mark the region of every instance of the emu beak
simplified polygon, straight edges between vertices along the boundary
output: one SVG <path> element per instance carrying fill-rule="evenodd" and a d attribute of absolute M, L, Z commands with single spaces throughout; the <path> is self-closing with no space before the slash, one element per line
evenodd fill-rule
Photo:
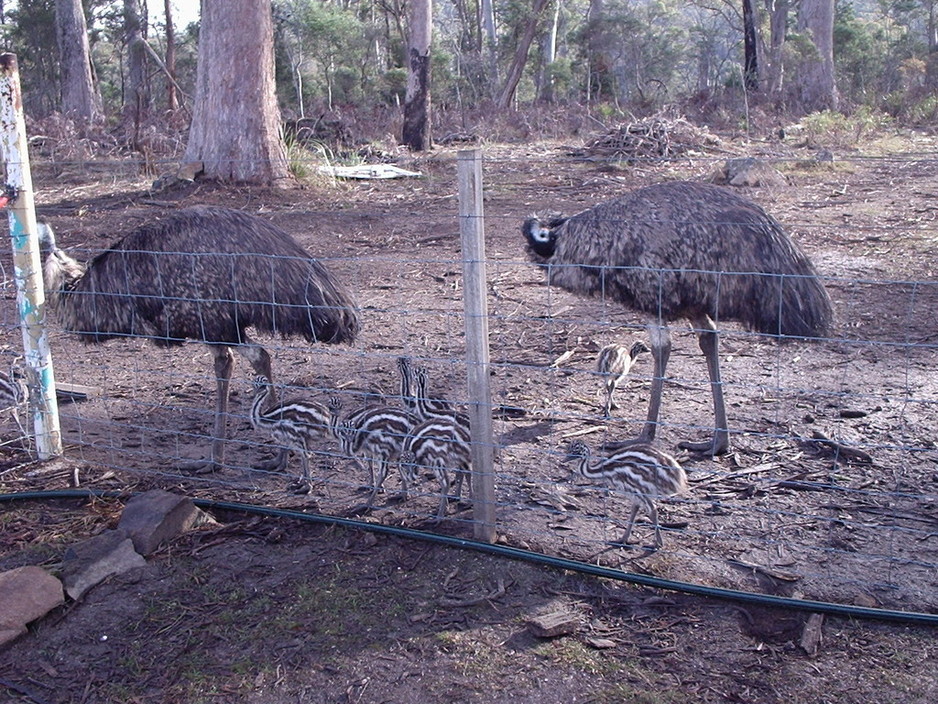
<path fill-rule="evenodd" d="M 58 248 L 56 244 L 54 232 L 48 224 L 40 222 L 41 223 L 37 223 L 37 233 L 41 249 L 45 252 L 55 252 Z"/>

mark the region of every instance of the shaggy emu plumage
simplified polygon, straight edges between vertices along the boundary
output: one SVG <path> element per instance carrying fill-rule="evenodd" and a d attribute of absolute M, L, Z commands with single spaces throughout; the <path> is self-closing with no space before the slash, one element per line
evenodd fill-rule
<path fill-rule="evenodd" d="M 812 263 L 786 233 L 780 224 L 756 204 L 723 188 L 705 184 L 676 182 L 645 187 L 595 206 L 569 218 L 556 218 L 544 224 L 534 217 L 522 225 L 532 259 L 546 268 L 548 283 L 580 294 L 600 296 L 647 314 L 656 321 L 649 327 L 655 368 L 647 421 L 638 440 L 648 442 L 655 437 L 667 362 L 672 348 L 667 323 L 683 317 L 690 320 L 699 337 L 699 344 L 707 360 L 714 405 L 715 429 L 711 442 L 680 444 L 686 449 L 718 455 L 728 450 L 728 433 L 719 367 L 718 326 L 732 319 L 749 329 L 778 337 L 808 338 L 826 335 L 832 322 L 832 305 Z"/>
<path fill-rule="evenodd" d="M 361 322 L 353 299 L 337 279 L 307 253 L 289 234 L 260 218 L 237 211 L 215 207 L 195 207 L 175 212 L 161 220 L 143 225 L 88 262 L 79 263 L 57 248 L 51 228 L 41 225 L 39 235 L 45 256 L 44 275 L 49 305 L 58 312 L 65 329 L 92 343 L 119 337 L 142 336 L 161 347 L 180 345 L 189 340 L 208 344 L 213 351 L 217 396 L 211 458 L 191 468 L 209 472 L 223 465 L 229 388 L 236 350 L 250 362 L 256 373 L 272 380 L 270 355 L 248 335 L 247 329 L 304 338 L 311 342 L 350 343 L 356 338 Z"/>

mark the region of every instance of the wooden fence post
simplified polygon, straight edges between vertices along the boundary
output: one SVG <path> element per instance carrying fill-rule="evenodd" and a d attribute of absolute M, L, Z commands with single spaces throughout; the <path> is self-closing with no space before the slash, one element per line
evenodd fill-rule
<path fill-rule="evenodd" d="M 17 198 L 9 208 L 9 220 L 18 306 L 30 391 L 30 405 L 33 415 L 38 458 L 45 460 L 63 453 L 52 362 L 45 326 L 45 298 L 41 275 L 42 270 L 33 192 L 17 60 L 15 54 L 0 54 L 0 146 L 6 165 L 8 184 L 16 189 Z"/>
<path fill-rule="evenodd" d="M 472 486 L 474 535 L 477 540 L 491 542 L 495 540 L 494 443 L 489 368 L 487 286 L 484 232 L 481 150 L 465 150 L 458 153 L 458 188 L 460 233 L 463 259 L 464 301 L 468 390 L 468 407 L 471 426 L 472 450 Z"/>

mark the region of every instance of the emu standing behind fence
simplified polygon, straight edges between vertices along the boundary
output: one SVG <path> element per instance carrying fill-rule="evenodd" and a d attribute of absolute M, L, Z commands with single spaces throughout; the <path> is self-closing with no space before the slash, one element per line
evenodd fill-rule
<path fill-rule="evenodd" d="M 656 435 L 662 391 L 671 345 L 667 323 L 683 317 L 691 320 L 708 364 L 716 426 L 711 441 L 680 443 L 683 449 L 714 455 L 726 453 L 730 444 L 719 367 L 717 321 L 737 320 L 749 329 L 779 337 L 817 337 L 827 334 L 832 320 L 832 304 L 812 263 L 777 222 L 758 205 L 726 189 L 703 183 L 675 182 L 649 186 L 595 206 L 569 218 L 558 218 L 543 224 L 535 217 L 522 225 L 532 259 L 546 268 L 548 283 L 580 294 L 603 296 L 654 317 L 650 327 L 651 349 L 655 365 L 647 420 L 638 440 L 649 443 Z"/>

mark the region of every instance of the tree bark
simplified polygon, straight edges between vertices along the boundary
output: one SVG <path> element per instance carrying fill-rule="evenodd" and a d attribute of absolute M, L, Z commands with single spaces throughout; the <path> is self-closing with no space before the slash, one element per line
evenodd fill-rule
<path fill-rule="evenodd" d="M 816 54 L 805 62 L 800 73 L 800 92 L 799 99 L 801 108 L 808 112 L 838 109 L 839 99 L 835 82 L 833 56 L 833 36 L 834 0 L 802 0 L 798 16 L 797 28 L 811 39 L 816 50 Z"/>
<path fill-rule="evenodd" d="M 529 51 L 541 15 L 550 0 L 533 0 L 533 7 L 531 13 L 525 23 L 512 63 L 510 67 L 503 87 L 497 102 L 497 107 L 503 110 L 509 107 L 514 97 L 517 86 L 523 74 Z"/>
<path fill-rule="evenodd" d="M 415 151 L 425 151 L 431 147 L 430 112 L 431 108 L 430 93 L 430 49 L 432 34 L 432 0 L 413 0 L 409 35 L 408 61 L 408 79 L 406 89 L 402 135 L 402 144 Z"/>
<path fill-rule="evenodd" d="M 176 52 L 175 34 L 172 10 L 171 4 L 171 0 L 164 0 L 164 7 L 166 42 L 165 65 L 168 79 L 166 88 L 167 110 L 173 112 L 179 108 L 176 86 L 176 66 L 175 62 Z"/>
<path fill-rule="evenodd" d="M 62 111 L 66 114 L 90 122 L 98 122 L 103 118 L 101 98 L 94 83 L 91 62 L 87 28 L 81 0 L 56 0 L 55 6 L 56 20 L 56 34 L 60 57 Z"/>
<path fill-rule="evenodd" d="M 498 85 L 497 37 L 496 32 L 493 0 L 480 0 L 480 4 L 482 39 L 482 53 L 489 80 L 491 86 Z"/>
<path fill-rule="evenodd" d="M 742 0 L 743 8 L 744 54 L 744 86 L 747 91 L 754 92 L 758 90 L 760 81 L 757 44 L 757 17 L 754 5 L 754 0 Z"/>
<path fill-rule="evenodd" d="M 141 124 L 145 122 L 148 116 L 150 107 L 150 94 L 147 76 L 147 51 L 144 45 L 146 33 L 139 0 L 124 0 L 124 22 L 127 51 L 127 77 L 122 114 L 122 122 L 125 134 L 130 135 L 135 149 L 139 147 L 139 131 Z"/>
<path fill-rule="evenodd" d="M 285 186 L 292 184 L 281 128 L 280 113 L 275 94 L 273 45 L 273 26 L 270 0 L 202 0 L 199 53 L 193 114 L 185 160 L 203 162 L 205 176 L 219 180 Z"/>
<path fill-rule="evenodd" d="M 548 104 L 555 101 L 555 80 L 554 73 L 556 60 L 558 35 L 562 0 L 556 0 L 550 29 L 545 36 L 544 45 L 544 57 L 543 80 L 540 89 L 540 99 Z"/>
<path fill-rule="evenodd" d="M 787 24 L 789 8 L 789 0 L 765 0 L 765 5 L 769 14 L 770 34 L 765 75 L 766 92 L 771 97 L 776 98 L 780 96 L 784 85 L 784 64 L 783 53 L 787 32 Z"/>

